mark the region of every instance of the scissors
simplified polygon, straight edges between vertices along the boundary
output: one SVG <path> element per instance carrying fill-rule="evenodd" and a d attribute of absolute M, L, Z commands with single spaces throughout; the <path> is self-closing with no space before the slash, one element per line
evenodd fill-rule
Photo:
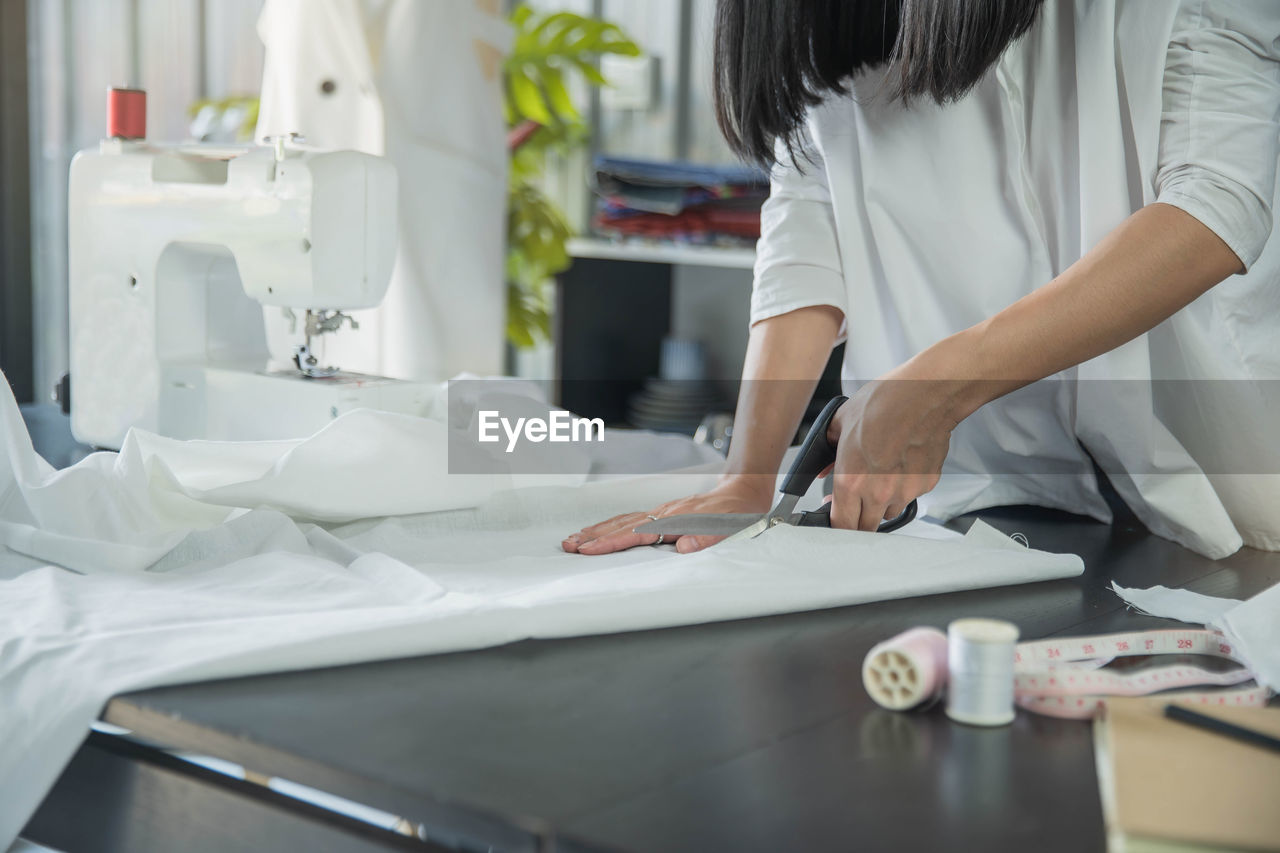
<path fill-rule="evenodd" d="M 836 449 L 827 439 L 828 426 L 837 409 L 848 399 L 844 396 L 838 396 L 829 401 L 804 439 L 797 456 L 780 489 L 780 495 L 770 511 L 762 515 L 749 513 L 705 514 L 680 514 L 652 520 L 635 528 L 633 532 L 665 536 L 698 535 L 728 536 L 730 540 L 754 538 L 769 528 L 782 524 L 826 528 L 831 527 L 830 502 L 815 510 L 795 512 L 795 504 L 806 494 L 816 478 L 836 460 Z M 876 532 L 886 533 L 903 527 L 915 518 L 918 508 L 914 498 L 899 515 L 880 524 Z"/>

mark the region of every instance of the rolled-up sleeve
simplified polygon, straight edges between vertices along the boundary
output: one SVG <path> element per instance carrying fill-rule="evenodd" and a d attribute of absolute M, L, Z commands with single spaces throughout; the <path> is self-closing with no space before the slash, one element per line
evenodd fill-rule
<path fill-rule="evenodd" d="M 1207 226 L 1232 249 L 1247 270 L 1258 258 L 1273 230 L 1273 204 L 1280 146 L 1280 2 L 1270 0 L 1183 0 L 1169 45 L 1164 73 L 1159 158 L 1156 177 L 1156 201 L 1179 207 Z"/>
<path fill-rule="evenodd" d="M 763 205 L 761 237 L 757 245 L 750 319 L 752 324 L 802 308 L 823 305 L 835 307 L 843 313 L 846 309 L 846 289 L 825 166 L 820 151 L 805 138 L 800 146 L 808 157 L 799 156 L 800 166 L 792 161 L 783 147 L 779 151 L 779 162 L 772 171 L 770 197 Z"/>

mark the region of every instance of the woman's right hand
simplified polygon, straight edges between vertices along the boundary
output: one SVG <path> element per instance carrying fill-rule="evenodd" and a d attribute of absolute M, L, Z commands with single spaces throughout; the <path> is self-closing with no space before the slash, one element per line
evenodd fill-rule
<path fill-rule="evenodd" d="M 658 535 L 635 533 L 633 529 L 651 520 L 650 516 L 661 518 L 673 515 L 696 513 L 765 513 L 771 506 L 773 478 L 744 477 L 726 480 L 708 492 L 667 502 L 647 512 L 626 513 L 585 528 L 565 538 L 562 542 L 563 551 L 588 555 L 599 555 L 657 543 Z M 674 543 L 678 553 L 688 553 L 697 551 L 723 540 L 723 536 L 685 535 L 674 539 L 666 537 L 666 544 Z"/>

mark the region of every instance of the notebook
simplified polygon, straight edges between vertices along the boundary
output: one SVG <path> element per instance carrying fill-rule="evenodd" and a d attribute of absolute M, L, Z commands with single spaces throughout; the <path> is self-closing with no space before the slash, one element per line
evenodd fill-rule
<path fill-rule="evenodd" d="M 1106 712 L 1095 722 L 1095 747 L 1100 789 L 1110 851 L 1132 853 L 1203 850 L 1280 850 L 1280 754 L 1165 718 L 1162 710 L 1172 697 L 1107 700 Z M 1195 704 L 1195 711 L 1280 737 L 1280 708 L 1233 708 Z"/>

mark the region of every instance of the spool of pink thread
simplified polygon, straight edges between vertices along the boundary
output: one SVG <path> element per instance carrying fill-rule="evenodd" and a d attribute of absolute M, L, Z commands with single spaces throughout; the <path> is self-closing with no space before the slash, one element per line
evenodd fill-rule
<path fill-rule="evenodd" d="M 906 710 L 940 698 L 946 687 L 948 667 L 948 637 L 940 630 L 928 627 L 916 627 L 874 646 L 864 659 L 862 671 L 865 689 L 876 703 L 890 710 Z"/>

